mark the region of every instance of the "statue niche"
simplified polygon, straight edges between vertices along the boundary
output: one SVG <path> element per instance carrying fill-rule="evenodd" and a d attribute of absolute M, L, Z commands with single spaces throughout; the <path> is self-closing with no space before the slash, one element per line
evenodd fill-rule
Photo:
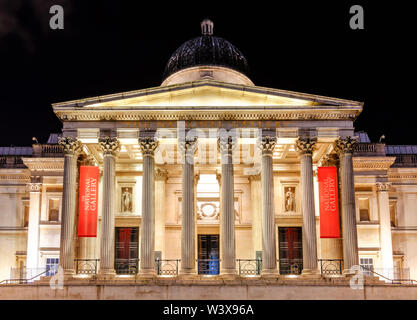
<path fill-rule="evenodd" d="M 296 210 L 295 191 L 295 187 L 286 187 L 284 191 L 285 197 L 285 212 L 295 212 Z"/>
<path fill-rule="evenodd" d="M 132 212 L 132 187 L 122 187 L 122 191 L 121 202 L 122 200 L 121 206 L 122 212 Z"/>

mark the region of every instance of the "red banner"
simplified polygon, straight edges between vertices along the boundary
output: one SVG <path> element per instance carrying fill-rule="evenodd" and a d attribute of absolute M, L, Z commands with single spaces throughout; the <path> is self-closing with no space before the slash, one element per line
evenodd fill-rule
<path fill-rule="evenodd" d="M 78 237 L 96 237 L 97 235 L 98 190 L 99 170 L 98 166 L 80 166 L 80 179 L 79 202 L 78 232 Z"/>
<path fill-rule="evenodd" d="M 338 197 L 337 168 L 335 167 L 319 167 L 318 170 L 319 202 L 320 212 L 320 238 L 339 238 L 339 220 Z"/>

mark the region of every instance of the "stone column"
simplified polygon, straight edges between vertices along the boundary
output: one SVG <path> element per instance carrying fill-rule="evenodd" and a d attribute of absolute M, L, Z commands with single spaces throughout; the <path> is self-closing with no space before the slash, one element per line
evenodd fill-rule
<path fill-rule="evenodd" d="M 116 192 L 115 187 L 115 174 L 116 156 L 120 148 L 120 142 L 114 137 L 105 137 L 98 139 L 103 152 L 103 179 L 102 186 L 103 190 L 102 203 L 101 230 L 100 257 L 100 275 L 114 275 L 115 273 L 114 265 L 115 247 L 115 196 Z"/>
<path fill-rule="evenodd" d="M 155 168 L 154 153 L 159 144 L 156 138 L 152 137 L 143 137 L 139 139 L 139 143 L 143 157 L 142 197 L 142 220 L 140 236 L 140 274 L 144 276 L 148 274 L 152 276 L 156 274 L 155 265 L 155 258 L 154 254 L 155 246 L 155 190 L 154 175 Z"/>
<path fill-rule="evenodd" d="M 300 156 L 301 166 L 300 170 L 301 178 L 301 183 L 302 217 L 303 215 L 302 224 L 303 270 L 302 274 L 314 274 L 318 273 L 317 262 L 317 250 L 316 227 L 315 215 L 314 192 L 313 172 L 312 161 L 312 155 L 316 145 L 317 138 L 301 137 L 295 143 Z"/>
<path fill-rule="evenodd" d="M 272 155 L 276 144 L 276 137 L 271 137 L 267 136 L 262 138 L 261 142 L 259 146 L 262 152 L 261 169 L 262 216 L 261 218 L 262 224 L 262 275 L 272 275 L 277 273 L 276 248 L 275 212 L 274 209 L 274 188 L 273 165 Z"/>
<path fill-rule="evenodd" d="M 196 231 L 195 212 L 195 191 L 194 182 L 195 178 L 194 173 L 194 156 L 197 146 L 197 138 L 178 142 L 178 146 L 181 150 L 183 163 L 182 166 L 182 217 L 181 240 L 181 268 L 180 273 L 184 275 L 196 274 L 195 261 L 195 235 Z"/>
<path fill-rule="evenodd" d="M 223 138 L 220 138 L 218 142 L 221 154 L 221 207 L 220 226 L 221 232 L 220 236 L 221 244 L 220 250 L 221 254 L 221 274 L 228 275 L 236 274 L 236 264 L 235 241 L 235 224 L 234 201 L 234 171 L 232 158 L 232 154 L 235 142 L 231 136 Z"/>
<path fill-rule="evenodd" d="M 261 214 L 262 209 L 261 204 L 261 174 L 254 175 L 249 176 L 251 187 L 251 199 L 252 221 L 252 240 L 253 244 L 254 258 L 256 258 L 256 251 L 262 251 L 262 237 Z"/>
<path fill-rule="evenodd" d="M 28 190 L 30 194 L 29 211 L 28 231 L 27 242 L 27 250 L 26 269 L 33 269 L 38 268 L 39 248 L 39 231 L 40 209 L 40 202 L 42 187 L 42 183 L 32 182 L 27 185 Z M 36 272 L 31 274 L 38 274 Z M 33 180 L 38 180 L 36 179 L 30 179 Z"/>
<path fill-rule="evenodd" d="M 81 142 L 75 138 L 67 137 L 61 137 L 58 142 L 64 153 L 64 170 L 63 185 L 62 208 L 60 247 L 60 256 L 59 263 L 65 274 L 69 275 L 74 274 L 74 254 L 75 232 L 75 226 L 76 192 L 77 162 L 77 158 L 82 148 Z"/>
<path fill-rule="evenodd" d="M 157 168 L 155 171 L 155 251 L 160 251 L 161 253 L 162 259 L 164 259 L 165 253 L 165 195 L 165 191 L 167 176 L 167 172 L 165 169 Z"/>
<path fill-rule="evenodd" d="M 342 217 L 343 235 L 344 272 L 345 274 L 349 274 L 351 266 L 359 265 L 358 252 L 357 230 L 356 223 L 355 195 L 354 186 L 354 180 L 353 163 L 352 159 L 354 147 L 357 143 L 357 140 L 349 136 L 345 138 L 339 138 L 335 143 L 335 150 L 339 153 L 340 163 L 341 189 Z"/>
<path fill-rule="evenodd" d="M 389 192 L 390 183 L 385 182 L 383 183 L 377 183 L 376 182 L 379 213 L 380 231 L 380 239 L 381 253 L 383 272 L 385 276 L 392 279 L 394 278 L 393 265 L 392 234 L 391 233 L 391 223 L 389 205 L 389 197 L 388 190 Z"/>

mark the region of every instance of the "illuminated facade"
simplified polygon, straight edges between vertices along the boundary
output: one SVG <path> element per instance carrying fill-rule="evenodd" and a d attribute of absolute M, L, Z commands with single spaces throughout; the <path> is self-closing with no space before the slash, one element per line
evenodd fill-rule
<path fill-rule="evenodd" d="M 68 278 L 81 276 L 117 281 L 119 275 L 136 278 L 170 276 L 196 280 L 201 274 L 229 278 L 245 276 L 319 278 L 329 274 L 344 277 L 357 265 L 372 269 L 388 278 L 417 279 L 417 187 L 417 146 L 389 146 L 382 143 L 371 143 L 366 134 L 354 132 L 354 121 L 362 110 L 363 104 L 359 102 L 255 86 L 247 75 L 247 62 L 239 50 L 225 40 L 214 36 L 212 22 L 203 21 L 202 36 L 184 43 L 169 60 L 161 86 L 140 90 L 53 104 L 53 110 L 63 124 L 62 134 L 53 134 L 46 144 L 34 144 L 32 148 L 0 148 L 0 279 L 27 278 L 59 264 Z M 80 164 L 99 166 L 98 237 L 77 238 L 78 182 Z M 340 238 L 321 240 L 317 169 L 322 166 L 337 166 L 339 176 Z"/>

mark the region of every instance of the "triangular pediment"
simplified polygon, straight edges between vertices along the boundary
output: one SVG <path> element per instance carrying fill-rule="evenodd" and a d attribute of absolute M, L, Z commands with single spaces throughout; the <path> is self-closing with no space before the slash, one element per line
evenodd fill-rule
<path fill-rule="evenodd" d="M 262 87 L 237 85 L 215 81 L 204 80 L 199 81 L 169 86 L 152 88 L 84 99 L 54 104 L 54 107 L 76 107 L 99 108 L 145 108 L 161 106 L 170 107 L 212 107 L 267 106 L 291 106 L 295 107 L 316 106 L 324 105 L 329 106 L 343 106 L 362 105 L 359 102 L 325 97 Z"/>

